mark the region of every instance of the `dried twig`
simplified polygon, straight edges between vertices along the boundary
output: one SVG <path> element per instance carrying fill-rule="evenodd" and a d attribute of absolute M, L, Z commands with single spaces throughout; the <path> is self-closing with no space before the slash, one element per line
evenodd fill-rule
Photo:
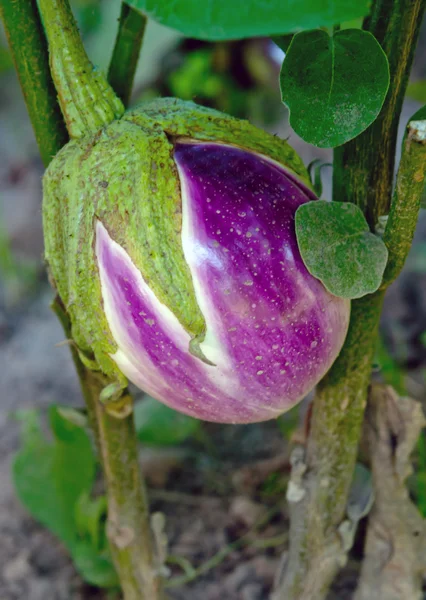
<path fill-rule="evenodd" d="M 391 386 L 375 385 L 370 391 L 365 424 L 365 435 L 372 468 L 375 493 L 375 502 L 369 518 L 365 552 L 360 581 L 354 600 L 420 600 L 422 596 L 422 579 L 426 569 L 426 523 L 409 497 L 405 481 L 411 470 L 410 456 L 414 448 L 422 427 L 426 424 L 421 405 L 410 398 L 399 398 Z"/>

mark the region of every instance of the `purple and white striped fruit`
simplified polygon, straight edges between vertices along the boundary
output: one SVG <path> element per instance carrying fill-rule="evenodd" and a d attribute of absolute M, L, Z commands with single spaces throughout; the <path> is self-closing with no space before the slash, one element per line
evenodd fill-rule
<path fill-rule="evenodd" d="M 73 335 L 84 358 L 94 360 L 99 368 L 123 381 L 123 374 L 146 392 L 181 412 L 206 420 L 231 423 L 247 423 L 275 418 L 303 398 L 325 374 L 341 349 L 348 327 L 349 301 L 330 295 L 319 281 L 309 274 L 298 252 L 294 221 L 297 206 L 314 198 L 301 161 L 288 144 L 241 121 L 195 105 L 166 99 L 129 112 L 95 136 L 70 142 L 54 159 L 44 178 L 44 216 L 47 259 L 59 293 L 72 319 Z"/>

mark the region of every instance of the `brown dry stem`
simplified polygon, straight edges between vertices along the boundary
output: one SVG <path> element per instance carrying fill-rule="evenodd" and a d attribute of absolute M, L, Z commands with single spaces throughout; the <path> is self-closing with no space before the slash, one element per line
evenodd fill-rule
<path fill-rule="evenodd" d="M 421 404 L 409 398 L 400 398 L 390 386 L 374 385 L 370 391 L 364 427 L 364 434 L 372 468 L 375 500 L 369 519 L 364 558 L 358 589 L 353 600 L 421 600 L 423 575 L 426 571 L 426 523 L 409 497 L 405 481 L 412 469 L 410 457 L 422 428 L 426 423 Z"/>

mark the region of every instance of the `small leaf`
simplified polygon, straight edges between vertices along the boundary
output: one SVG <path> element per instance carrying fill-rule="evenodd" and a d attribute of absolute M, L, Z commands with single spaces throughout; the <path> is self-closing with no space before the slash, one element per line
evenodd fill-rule
<path fill-rule="evenodd" d="M 301 205 L 296 212 L 295 220 L 297 240 L 303 261 L 311 274 L 321 280 L 325 287 L 334 295 L 346 298 L 355 299 L 377 290 L 381 283 L 388 256 L 387 248 L 380 238 L 371 233 L 362 211 L 356 205 L 349 203 L 316 200 Z"/>
<path fill-rule="evenodd" d="M 420 81 L 410 82 L 408 85 L 406 93 L 409 97 L 420 102 L 426 102 L 426 80 L 418 80 Z"/>
<path fill-rule="evenodd" d="M 82 492 L 90 492 L 94 479 L 96 462 L 90 439 L 84 430 L 64 419 L 59 413 L 56 406 L 50 408 L 49 415 L 54 435 L 54 442 L 47 442 L 42 433 L 38 415 L 30 412 L 22 428 L 23 447 L 16 455 L 13 464 L 13 478 L 18 497 L 32 515 L 62 540 L 70 550 L 76 538 L 76 529 L 74 519 L 74 507 Z M 20 419 L 26 419 L 21 413 Z"/>
<path fill-rule="evenodd" d="M 295 132 L 308 142 L 319 147 L 335 147 L 343 144 L 361 133 L 375 120 L 381 109 L 389 87 L 389 68 L 387 58 L 380 45 L 371 33 L 357 29 L 349 29 L 336 32 L 332 37 L 322 30 L 305 31 L 295 35 L 286 55 L 281 72 L 281 83 L 282 99 L 290 111 L 290 123 Z"/>
<path fill-rule="evenodd" d="M 93 499 L 84 491 L 78 501 L 75 508 L 75 520 L 79 538 L 72 548 L 72 557 L 75 565 L 82 578 L 90 584 L 100 587 L 114 587 L 118 585 L 118 578 L 111 557 L 105 527 L 107 512 L 107 501 L 105 496 L 100 496 Z"/>
<path fill-rule="evenodd" d="M 0 74 L 6 71 L 7 71 L 13 67 L 13 62 L 11 57 L 9 51 L 0 44 Z"/>
<path fill-rule="evenodd" d="M 135 404 L 134 410 L 135 426 L 139 440 L 147 444 L 160 445 L 173 445 L 178 444 L 184 441 L 189 437 L 195 434 L 201 425 L 200 421 L 178 412 L 150 397 L 146 396 L 142 401 Z"/>
<path fill-rule="evenodd" d="M 114 568 L 110 554 L 107 549 L 102 553 L 97 552 L 88 541 L 84 540 L 76 543 L 73 550 L 73 561 L 78 572 L 83 579 L 90 584 L 98 587 L 107 588 L 118 587 L 119 583 L 118 577 Z"/>
<path fill-rule="evenodd" d="M 72 407 L 58 406 L 57 409 L 61 417 L 75 425 L 84 429 L 87 429 L 89 425 L 88 421 L 87 412 L 81 409 L 76 409 Z"/>
<path fill-rule="evenodd" d="M 374 491 L 371 471 L 360 463 L 356 463 L 349 493 L 346 511 L 350 521 L 357 522 L 369 513 L 374 501 Z"/>
<path fill-rule="evenodd" d="M 426 105 L 416 111 L 409 120 L 408 123 L 412 121 L 425 121 L 426 119 Z"/>
<path fill-rule="evenodd" d="M 89 539 L 93 548 L 101 550 L 105 542 L 104 537 L 104 526 L 107 514 L 107 501 L 106 496 L 99 496 L 95 498 L 91 498 L 87 492 L 83 492 L 77 501 L 74 512 L 76 527 L 79 537 L 85 537 Z"/>
<path fill-rule="evenodd" d="M 426 105 L 424 105 L 414 113 L 408 121 L 405 131 L 402 144 L 404 144 L 408 131 L 408 124 L 414 121 L 426 121 Z M 426 208 L 426 181 L 425 179 L 423 192 L 422 197 L 420 203 L 421 208 L 424 209 Z"/>
<path fill-rule="evenodd" d="M 407 125 L 406 125 L 402 142 L 402 146 L 404 146 L 407 135 L 409 131 L 410 127 L 409 127 L 411 123 L 416 122 L 416 128 L 418 128 L 420 124 L 419 122 L 426 122 L 426 105 L 416 111 L 408 120 Z M 422 123 L 421 127 L 424 131 L 425 127 Z M 425 184 L 426 187 L 426 181 Z"/>
<path fill-rule="evenodd" d="M 294 33 L 289 33 L 291 34 L 272 36 L 272 41 L 285 53 L 286 53 L 288 49 L 293 38 Z M 284 54 L 283 57 L 284 59 Z"/>
<path fill-rule="evenodd" d="M 150 19 L 177 30 L 189 37 L 213 41 L 237 39 L 260 36 L 281 35 L 299 30 L 325 26 L 329 27 L 341 22 L 368 15 L 370 0 L 296 0 L 269 0 L 263 3 L 256 0 L 201 0 L 127 0 L 128 4 L 145 13 Z"/>
<path fill-rule="evenodd" d="M 324 167 L 332 167 L 332 163 L 324 163 L 319 159 L 314 159 L 307 167 L 309 175 L 311 179 L 314 190 L 318 198 L 321 197 L 323 190 L 322 180 L 321 176 L 321 172 Z"/>
<path fill-rule="evenodd" d="M 391 355 L 386 346 L 383 339 L 379 335 L 377 343 L 375 358 L 380 368 L 381 374 L 385 382 L 394 388 L 398 395 L 403 396 L 407 396 L 407 391 L 405 381 L 405 374 L 403 370 L 397 362 Z"/>

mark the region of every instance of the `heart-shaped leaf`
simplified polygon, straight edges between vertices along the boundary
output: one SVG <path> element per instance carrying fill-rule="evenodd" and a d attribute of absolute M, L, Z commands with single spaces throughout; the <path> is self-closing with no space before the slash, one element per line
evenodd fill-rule
<path fill-rule="evenodd" d="M 297 239 L 302 258 L 309 272 L 315 277 L 321 280 L 325 287 L 334 295 L 346 298 L 355 299 L 377 290 L 381 283 L 388 256 L 387 248 L 381 238 L 371 233 L 362 211 L 356 205 L 349 203 L 323 201 L 319 200 L 303 204 L 298 208 L 295 218 Z"/>
<path fill-rule="evenodd" d="M 128 4 L 143 12 L 151 19 L 177 30 L 187 36 L 207 40 L 226 40 L 260 36 L 280 35 L 300 30 L 324 26 L 328 27 L 341 22 L 364 16 L 369 12 L 370 0 L 271 0 L 260 2 L 256 0 L 199 0 L 127 0 Z"/>
<path fill-rule="evenodd" d="M 290 111 L 290 123 L 295 131 L 306 141 L 319 147 L 336 147 L 357 136 L 375 120 L 381 109 L 389 86 L 389 67 L 387 58 L 380 45 L 371 33 L 357 29 L 349 29 L 336 32 L 332 37 L 322 30 L 305 31 L 295 35 L 290 45 L 281 69 L 281 83 L 282 99 Z"/>

